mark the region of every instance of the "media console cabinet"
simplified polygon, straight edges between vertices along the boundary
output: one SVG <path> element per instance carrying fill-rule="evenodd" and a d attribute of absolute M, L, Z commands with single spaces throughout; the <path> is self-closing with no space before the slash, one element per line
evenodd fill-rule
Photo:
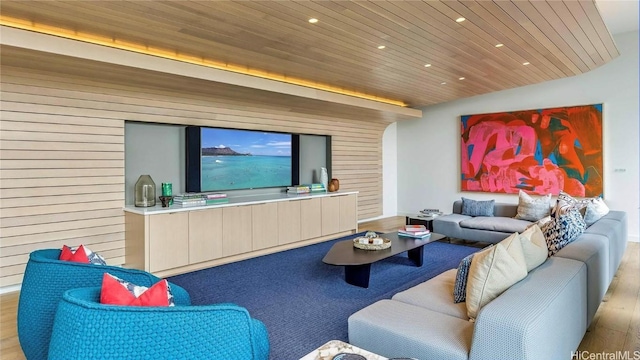
<path fill-rule="evenodd" d="M 125 206 L 125 267 L 145 270 L 161 277 L 169 276 L 312 244 L 356 233 L 358 229 L 357 220 L 357 192 L 335 192 L 306 195 L 268 194 L 230 198 L 228 203 L 204 206 L 163 208 L 159 205 L 148 208 Z"/>

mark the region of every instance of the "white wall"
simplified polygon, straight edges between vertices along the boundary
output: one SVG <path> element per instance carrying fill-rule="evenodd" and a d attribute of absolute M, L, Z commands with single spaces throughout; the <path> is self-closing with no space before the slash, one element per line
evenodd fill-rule
<path fill-rule="evenodd" d="M 613 209 L 626 211 L 628 215 L 630 240 L 639 241 L 639 111 L 638 30 L 613 36 L 622 55 L 607 64 L 586 74 L 450 102 L 425 108 L 422 119 L 399 122 L 397 128 L 397 198 L 398 214 L 414 213 L 421 208 L 439 208 L 450 213 L 453 200 L 459 199 L 462 195 L 478 199 L 495 199 L 501 202 L 517 203 L 517 195 L 460 192 L 460 115 L 588 104 L 603 103 L 604 163 L 604 201 Z M 384 201 L 393 201 L 395 193 L 384 193 Z M 384 152 L 392 153 L 396 150 L 385 148 Z M 383 182 L 387 182 L 386 169 Z"/>

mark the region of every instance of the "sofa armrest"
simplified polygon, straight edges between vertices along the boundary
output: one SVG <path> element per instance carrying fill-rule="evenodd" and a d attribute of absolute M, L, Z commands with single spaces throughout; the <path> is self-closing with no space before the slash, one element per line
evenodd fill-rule
<path fill-rule="evenodd" d="M 550 258 L 526 277 L 484 307 L 480 312 L 476 321 L 470 355 L 469 359 L 520 359 L 524 360 L 547 359 L 567 359 L 577 348 L 586 330 L 587 319 L 586 288 L 587 281 L 586 266 L 578 261 L 560 258 Z"/>

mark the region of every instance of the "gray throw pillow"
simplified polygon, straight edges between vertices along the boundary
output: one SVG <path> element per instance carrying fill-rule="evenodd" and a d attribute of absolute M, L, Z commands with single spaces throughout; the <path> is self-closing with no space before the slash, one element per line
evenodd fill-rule
<path fill-rule="evenodd" d="M 520 190 L 519 193 L 519 201 L 515 218 L 518 219 L 532 221 L 537 221 L 549 215 L 551 206 L 551 194 L 535 198 Z"/>
<path fill-rule="evenodd" d="M 584 216 L 584 220 L 587 227 L 590 226 L 601 218 L 609 213 L 609 207 L 604 203 L 603 199 L 599 197 L 593 198 L 588 200 Z"/>
<path fill-rule="evenodd" d="M 462 197 L 462 207 L 461 214 L 469 216 L 493 216 L 495 200 L 482 201 L 478 201 Z"/>

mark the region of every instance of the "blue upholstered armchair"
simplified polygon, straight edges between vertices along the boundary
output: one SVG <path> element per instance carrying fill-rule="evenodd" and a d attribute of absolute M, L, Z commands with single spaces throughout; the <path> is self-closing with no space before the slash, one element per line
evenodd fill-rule
<path fill-rule="evenodd" d="M 146 307 L 118 306 L 99 304 L 100 288 L 80 288 L 66 291 L 58 306 L 49 349 L 49 360 L 100 359 L 106 360 L 117 359 L 148 359 L 159 360 L 163 359 L 254 360 L 268 360 L 269 348 L 268 336 L 264 324 L 258 320 L 252 319 L 246 309 L 232 304 L 207 305 L 202 306 Z"/>
<path fill-rule="evenodd" d="M 17 324 L 19 341 L 27 360 L 41 360 L 47 358 L 51 334 L 56 310 L 64 291 L 74 288 L 101 286 L 103 275 L 106 272 L 138 285 L 150 287 L 160 279 L 144 271 L 113 266 L 109 266 L 86 264 L 58 260 L 60 253 L 59 249 L 46 249 L 32 252 L 26 267 L 22 285 L 18 307 Z M 190 295 L 181 287 L 171 284 L 174 302 L 181 305 L 190 305 Z"/>

